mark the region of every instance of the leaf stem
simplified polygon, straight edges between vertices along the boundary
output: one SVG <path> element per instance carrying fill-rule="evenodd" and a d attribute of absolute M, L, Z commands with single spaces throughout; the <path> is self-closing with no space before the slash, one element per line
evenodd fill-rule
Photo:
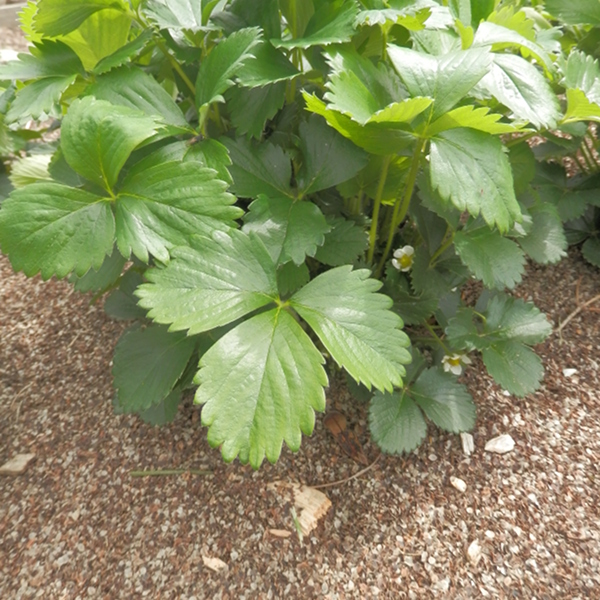
<path fill-rule="evenodd" d="M 162 470 L 134 470 L 130 471 L 130 476 L 135 477 L 146 477 L 163 476 L 180 475 L 188 473 L 195 475 L 213 475 L 213 472 L 209 470 L 187 469 L 166 469 Z"/>
<path fill-rule="evenodd" d="M 397 229 L 404 219 L 408 211 L 419 171 L 421 155 L 425 146 L 426 139 L 421 137 L 417 142 L 413 156 L 410 170 L 408 176 L 404 194 L 401 201 L 395 202 L 394 211 L 391 220 L 391 224 L 385 249 L 376 271 L 376 278 L 380 277 L 390 252 Z"/>
<path fill-rule="evenodd" d="M 447 249 L 451 246 L 454 241 L 454 236 L 455 232 L 453 230 L 448 237 L 449 227 L 448 228 L 445 237 L 446 238 L 439 247 L 434 253 L 430 259 L 429 263 L 429 267 L 433 267 L 437 263 L 437 259 L 442 256 Z"/>
<path fill-rule="evenodd" d="M 371 226 L 369 236 L 369 247 L 367 257 L 367 262 L 371 263 L 373 259 L 377 237 L 379 215 L 383 193 L 392 156 L 388 154 L 384 159 L 381 170 L 377 189 L 376 193 L 375 202 L 373 210 Z"/>
<path fill-rule="evenodd" d="M 437 334 L 434 329 L 429 323 L 425 322 L 424 325 L 426 327 L 433 337 L 442 348 L 447 355 L 448 355 L 452 354 L 448 347 L 446 345 L 442 340 Z"/>

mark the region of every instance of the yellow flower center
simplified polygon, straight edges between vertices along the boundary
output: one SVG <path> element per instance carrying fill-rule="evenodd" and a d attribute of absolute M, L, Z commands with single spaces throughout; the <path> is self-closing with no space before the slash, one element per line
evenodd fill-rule
<path fill-rule="evenodd" d="M 455 358 L 451 357 L 449 357 L 447 361 L 450 365 L 454 367 L 456 366 L 460 366 L 460 357 Z"/>
<path fill-rule="evenodd" d="M 411 267 L 413 262 L 413 256 L 411 255 L 404 254 L 398 259 L 399 263 L 403 269 Z"/>

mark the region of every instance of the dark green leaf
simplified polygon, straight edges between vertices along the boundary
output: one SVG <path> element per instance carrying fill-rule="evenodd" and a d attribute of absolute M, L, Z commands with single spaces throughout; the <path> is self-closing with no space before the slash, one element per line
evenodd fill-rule
<path fill-rule="evenodd" d="M 536 164 L 535 157 L 530 147 L 526 142 L 522 142 L 510 147 L 509 150 L 509 161 L 512 169 L 515 193 L 518 195 L 525 191 L 535 176 L 536 168 Z"/>
<path fill-rule="evenodd" d="M 597 267 L 600 268 L 600 240 L 597 236 L 586 240 L 582 247 L 582 253 L 584 257 L 588 262 Z"/>
<path fill-rule="evenodd" d="M 531 229 L 527 236 L 519 239 L 519 243 L 525 252 L 535 261 L 542 264 L 556 263 L 562 258 L 566 256 L 567 242 L 560 217 L 556 208 L 551 203 L 545 203 L 530 208 L 529 212 L 533 221 Z"/>
<path fill-rule="evenodd" d="M 145 422 L 154 426 L 161 426 L 171 422 L 174 420 L 178 410 L 182 395 L 181 391 L 172 391 L 161 401 L 147 409 L 139 413 L 140 418 Z"/>
<path fill-rule="evenodd" d="M 600 4 L 595 0 L 570 0 L 568 3 L 563 0 L 545 0 L 546 10 L 566 23 L 574 25 L 587 24 L 598 26 L 600 25 Z"/>
<path fill-rule="evenodd" d="M 277 50 L 269 42 L 265 42 L 253 48 L 251 52 L 255 59 L 246 61 L 237 73 L 237 77 L 238 81 L 241 86 L 253 88 L 287 80 L 299 75 L 298 69 L 293 65 L 283 53 Z"/>
<path fill-rule="evenodd" d="M 91 268 L 83 277 L 72 276 L 71 281 L 77 291 L 84 292 L 94 291 L 101 292 L 107 289 L 114 284 L 121 274 L 127 260 L 114 248 L 112 254 L 106 257 L 99 269 Z"/>
<path fill-rule="evenodd" d="M 353 221 L 347 220 L 341 217 L 334 217 L 328 220 L 332 230 L 325 234 L 325 239 L 323 244 L 317 250 L 315 258 L 321 262 L 330 266 L 339 266 L 353 263 L 367 247 L 368 239 L 366 232 L 360 227 L 356 226 Z"/>
<path fill-rule="evenodd" d="M 279 292 L 281 296 L 289 296 L 305 285 L 310 281 L 310 273 L 306 264 L 304 263 L 299 266 L 292 262 L 288 262 L 277 269 L 277 279 Z"/>
<path fill-rule="evenodd" d="M 133 295 L 138 286 L 142 284 L 144 280 L 140 273 L 131 268 L 123 277 L 118 289 L 113 291 L 107 298 L 104 305 L 104 309 L 107 314 L 114 319 L 123 320 L 143 319 L 146 315 L 146 311 L 137 305 L 138 299 Z"/>

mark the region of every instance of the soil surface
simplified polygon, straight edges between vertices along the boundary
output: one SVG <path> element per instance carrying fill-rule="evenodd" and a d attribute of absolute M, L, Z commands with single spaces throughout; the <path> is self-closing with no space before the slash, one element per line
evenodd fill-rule
<path fill-rule="evenodd" d="M 34 453 L 36 458 L 22 475 L 0 477 L 0 597 L 8 599 L 148 598 L 175 599 L 313 598 L 578 599 L 600 597 L 600 322 L 597 303 L 582 305 L 600 293 L 600 272 L 583 261 L 574 248 L 567 259 L 552 267 L 531 266 L 515 294 L 535 302 L 556 326 L 581 307 L 565 327 L 537 348 L 546 366 L 546 379 L 538 392 L 524 399 L 504 395 L 476 359 L 463 376 L 478 404 L 474 454 L 465 456 L 459 436 L 442 433 L 431 426 L 426 443 L 406 457 L 382 456 L 367 472 L 353 479 L 335 484 L 365 468 L 345 455 L 318 415 L 315 432 L 295 455 L 285 449 L 277 465 L 265 464 L 258 473 L 236 463 L 225 465 L 218 451 L 208 446 L 197 409 L 188 398 L 172 425 L 156 429 L 131 416 L 114 416 L 112 409 L 111 357 L 116 341 L 127 324 L 111 321 L 89 297 L 74 293 L 66 282 L 33 280 L 13 272 L 7 259 L 0 256 L 0 465 L 17 454 Z M 334 485 L 320 489 L 333 504 L 310 534 L 301 539 L 296 530 L 292 500 L 276 482 Z M 366 409 L 351 398 L 343 385 L 333 384 L 328 393 L 328 408 L 342 411 L 371 463 L 379 454 L 367 438 Z M 487 440 L 505 432 L 515 439 L 515 449 L 503 456 L 483 451 Z M 151 469 L 199 469 L 210 473 L 135 478 L 130 472 Z M 450 477 L 459 477 L 467 484 L 464 493 L 451 486 Z"/>

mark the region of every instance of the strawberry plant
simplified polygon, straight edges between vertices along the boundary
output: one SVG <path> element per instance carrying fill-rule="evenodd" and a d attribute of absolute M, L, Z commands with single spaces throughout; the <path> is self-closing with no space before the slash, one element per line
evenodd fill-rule
<path fill-rule="evenodd" d="M 387 453 L 409 452 L 425 438 L 427 420 L 446 430 L 460 433 L 473 427 L 476 407 L 466 387 L 455 378 L 477 352 L 491 376 L 507 391 L 521 397 L 537 389 L 544 370 L 532 347 L 551 333 L 551 324 L 534 305 L 508 294 L 521 280 L 527 258 L 545 264 L 561 260 L 576 222 L 600 207 L 595 170 L 588 169 L 579 181 L 567 177 L 560 159 L 567 154 L 595 161 L 597 144 L 588 125 L 600 120 L 597 52 L 600 11 L 596 0 L 574 2 L 350 0 L 39 0 L 23 9 L 21 20 L 31 51 L 0 67 L 0 140 L 12 189 L 0 208 L 0 245 L 15 269 L 47 279 L 68 277 L 78 290 L 106 294 L 105 309 L 111 316 L 136 322 L 117 343 L 114 359 L 115 409 L 161 424 L 174 418 L 184 389 L 194 385 L 211 445 L 220 446 L 224 459 L 260 464 L 278 459 L 284 442 L 295 451 L 324 408 L 329 369 L 344 369 L 354 387 L 370 397 L 369 419 L 373 439 Z M 31 121 L 59 128 L 60 138 L 45 136 L 39 144 L 8 144 Z M 460 291 L 475 278 L 483 284 L 479 298 L 467 304 Z M 597 241 L 597 214 L 587 233 Z M 536 136 L 544 142 L 532 148 L 527 141 Z"/>

